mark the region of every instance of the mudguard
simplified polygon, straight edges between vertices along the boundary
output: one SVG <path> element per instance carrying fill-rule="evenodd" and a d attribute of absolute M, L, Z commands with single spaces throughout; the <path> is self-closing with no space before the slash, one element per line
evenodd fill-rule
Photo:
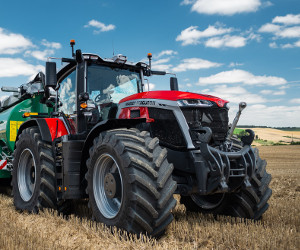
<path fill-rule="evenodd" d="M 38 126 L 41 134 L 42 140 L 48 142 L 52 143 L 53 140 L 62 136 L 67 135 L 69 134 L 68 129 L 64 122 L 58 118 L 33 118 L 23 123 L 20 127 L 18 131 L 17 137 L 17 141 L 20 134 L 21 134 L 23 130 L 29 127 L 36 126 Z"/>

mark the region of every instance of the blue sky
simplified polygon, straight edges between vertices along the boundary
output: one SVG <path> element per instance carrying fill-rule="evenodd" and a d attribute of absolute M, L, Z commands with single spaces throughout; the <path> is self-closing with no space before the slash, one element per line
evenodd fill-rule
<path fill-rule="evenodd" d="M 1 1 L 0 30 L 0 86 L 17 86 L 28 81 L 37 72 L 44 69 L 45 61 L 48 56 L 67 57 L 71 55 L 69 44 L 70 39 L 76 39 L 76 47 L 85 52 L 97 53 L 102 57 L 112 57 L 113 52 L 126 55 L 130 61 L 146 60 L 147 52 L 153 53 L 153 69 L 176 73 L 180 86 L 180 90 L 216 95 L 231 102 L 230 118 L 233 119 L 239 101 L 246 101 L 248 105 L 241 118 L 240 124 L 276 126 L 300 126 L 300 7 L 299 0 L 188 0 L 141 1 L 133 0 L 123 1 L 119 0 L 51 1 L 18 1 Z M 151 90 L 169 89 L 168 77 L 153 77 L 150 81 Z M 2 97 L 8 93 L 0 93 Z"/>

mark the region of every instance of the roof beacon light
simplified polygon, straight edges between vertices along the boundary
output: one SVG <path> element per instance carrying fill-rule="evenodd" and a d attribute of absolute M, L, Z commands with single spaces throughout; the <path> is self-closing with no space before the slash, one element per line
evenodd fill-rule
<path fill-rule="evenodd" d="M 152 57 L 152 53 L 148 53 L 147 56 L 149 60 L 149 66 L 151 70 L 151 63 Z"/>
<path fill-rule="evenodd" d="M 72 57 L 75 57 L 74 49 L 75 41 L 76 40 L 72 39 L 70 41 L 70 45 L 72 49 Z"/>

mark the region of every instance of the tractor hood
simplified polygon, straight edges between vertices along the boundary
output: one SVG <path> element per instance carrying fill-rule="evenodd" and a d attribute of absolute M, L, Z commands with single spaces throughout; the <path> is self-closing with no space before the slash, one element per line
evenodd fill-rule
<path fill-rule="evenodd" d="M 120 100 L 120 104 L 124 102 L 131 101 L 139 99 L 153 99 L 168 100 L 172 101 L 185 100 L 191 99 L 196 100 L 194 99 L 206 100 L 214 102 L 220 107 L 223 107 L 228 101 L 222 99 L 214 96 L 209 95 L 199 94 L 189 92 L 173 91 L 150 91 L 148 92 L 144 92 L 135 94 L 127 97 Z"/>

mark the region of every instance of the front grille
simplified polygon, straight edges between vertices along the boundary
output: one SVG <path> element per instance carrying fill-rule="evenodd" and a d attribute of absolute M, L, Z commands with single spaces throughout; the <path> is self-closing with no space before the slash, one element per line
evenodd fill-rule
<path fill-rule="evenodd" d="M 201 122 L 200 123 L 202 127 L 207 127 L 211 128 L 212 132 L 212 138 L 214 142 L 220 141 L 224 141 L 226 137 L 228 130 L 228 110 L 224 108 L 212 107 L 208 108 L 192 107 L 182 107 L 181 109 L 185 117 L 187 122 L 190 127 L 194 125 L 196 121 L 197 122 Z"/>
<path fill-rule="evenodd" d="M 180 128 L 175 116 L 171 110 L 162 109 L 156 108 L 148 108 L 149 116 L 149 117 L 154 119 L 154 122 L 150 123 L 151 131 L 151 135 L 154 137 L 158 137 L 160 141 L 161 144 L 172 148 L 182 148 L 186 147 L 186 144 Z"/>

